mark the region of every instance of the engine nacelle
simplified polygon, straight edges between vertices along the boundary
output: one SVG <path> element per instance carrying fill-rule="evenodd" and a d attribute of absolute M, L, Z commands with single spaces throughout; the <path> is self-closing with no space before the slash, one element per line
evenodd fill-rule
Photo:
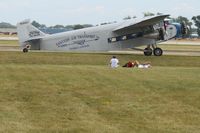
<path fill-rule="evenodd" d="M 170 24 L 166 26 L 166 33 L 164 37 L 164 40 L 168 40 L 176 37 L 178 29 L 177 31 L 177 29 L 175 25 L 171 24 Z"/>

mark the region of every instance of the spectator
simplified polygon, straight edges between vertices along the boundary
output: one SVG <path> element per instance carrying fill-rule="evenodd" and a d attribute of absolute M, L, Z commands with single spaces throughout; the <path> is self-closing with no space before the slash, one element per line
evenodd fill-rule
<path fill-rule="evenodd" d="M 123 66 L 124 67 L 128 67 L 129 68 L 133 67 L 142 68 L 150 68 L 151 67 L 151 63 L 149 62 L 143 63 L 139 63 L 139 60 L 138 62 L 137 60 L 132 62 L 130 61 Z"/>
<path fill-rule="evenodd" d="M 113 56 L 111 60 L 110 59 L 110 64 L 111 68 L 116 68 L 120 65 L 118 65 L 119 61 L 116 57 L 117 56 Z"/>
<path fill-rule="evenodd" d="M 138 68 L 150 68 L 151 67 L 151 63 L 149 62 L 143 63 L 139 63 L 136 59 L 135 64 Z"/>
<path fill-rule="evenodd" d="M 130 68 L 135 66 L 135 62 L 132 62 L 130 61 L 123 66 L 123 67 L 127 67 Z"/>

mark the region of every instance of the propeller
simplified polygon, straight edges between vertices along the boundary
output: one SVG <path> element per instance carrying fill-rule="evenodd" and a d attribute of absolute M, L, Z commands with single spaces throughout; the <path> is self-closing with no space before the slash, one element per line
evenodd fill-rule
<path fill-rule="evenodd" d="M 181 32 L 184 36 L 185 35 L 188 33 L 188 28 L 184 20 L 181 24 Z"/>

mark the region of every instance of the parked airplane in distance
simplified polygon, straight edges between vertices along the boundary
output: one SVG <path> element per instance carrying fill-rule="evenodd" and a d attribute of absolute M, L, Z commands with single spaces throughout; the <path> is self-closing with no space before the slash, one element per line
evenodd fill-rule
<path fill-rule="evenodd" d="M 64 51 L 97 52 L 121 50 L 129 48 L 133 49 L 137 49 L 138 46 L 146 45 L 147 47 L 142 50 L 146 56 L 150 56 L 153 54 L 156 56 L 160 56 L 163 54 L 163 50 L 161 48 L 157 47 L 157 43 L 171 39 L 182 34 L 186 34 L 186 25 L 177 23 L 173 24 L 167 23 L 164 19 L 170 15 L 160 15 L 158 16 L 146 17 L 142 19 L 138 20 L 136 19 L 126 20 L 120 23 L 116 23 L 98 26 L 60 33 L 52 34 L 53 35 L 46 34 L 41 31 L 32 25 L 30 21 L 26 20 L 17 24 L 17 30 L 20 44 L 24 52 L 28 52 L 29 49 L 34 50 Z"/>

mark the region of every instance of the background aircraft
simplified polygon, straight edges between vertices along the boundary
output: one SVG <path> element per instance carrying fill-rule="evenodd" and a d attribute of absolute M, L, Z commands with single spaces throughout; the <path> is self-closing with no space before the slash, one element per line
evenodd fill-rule
<path fill-rule="evenodd" d="M 143 49 L 144 55 L 149 56 L 153 54 L 156 56 L 160 56 L 163 54 L 163 50 L 161 48 L 157 47 L 157 43 L 171 39 L 182 34 L 186 34 L 186 25 L 177 23 L 171 24 L 163 20 L 170 15 L 160 15 L 158 16 L 148 17 L 138 20 L 137 19 L 131 20 L 126 20 L 122 22 L 98 26 L 71 31 L 49 35 L 44 33 L 32 25 L 30 21 L 24 21 L 17 24 L 17 30 L 20 44 L 24 52 L 28 52 L 29 49 L 34 50 L 38 50 L 61 51 L 81 51 L 88 52 L 93 51 L 91 52 L 104 51 L 110 51 L 121 50 L 129 48 L 133 49 L 137 49 L 138 46 L 146 45 L 147 47 Z"/>

